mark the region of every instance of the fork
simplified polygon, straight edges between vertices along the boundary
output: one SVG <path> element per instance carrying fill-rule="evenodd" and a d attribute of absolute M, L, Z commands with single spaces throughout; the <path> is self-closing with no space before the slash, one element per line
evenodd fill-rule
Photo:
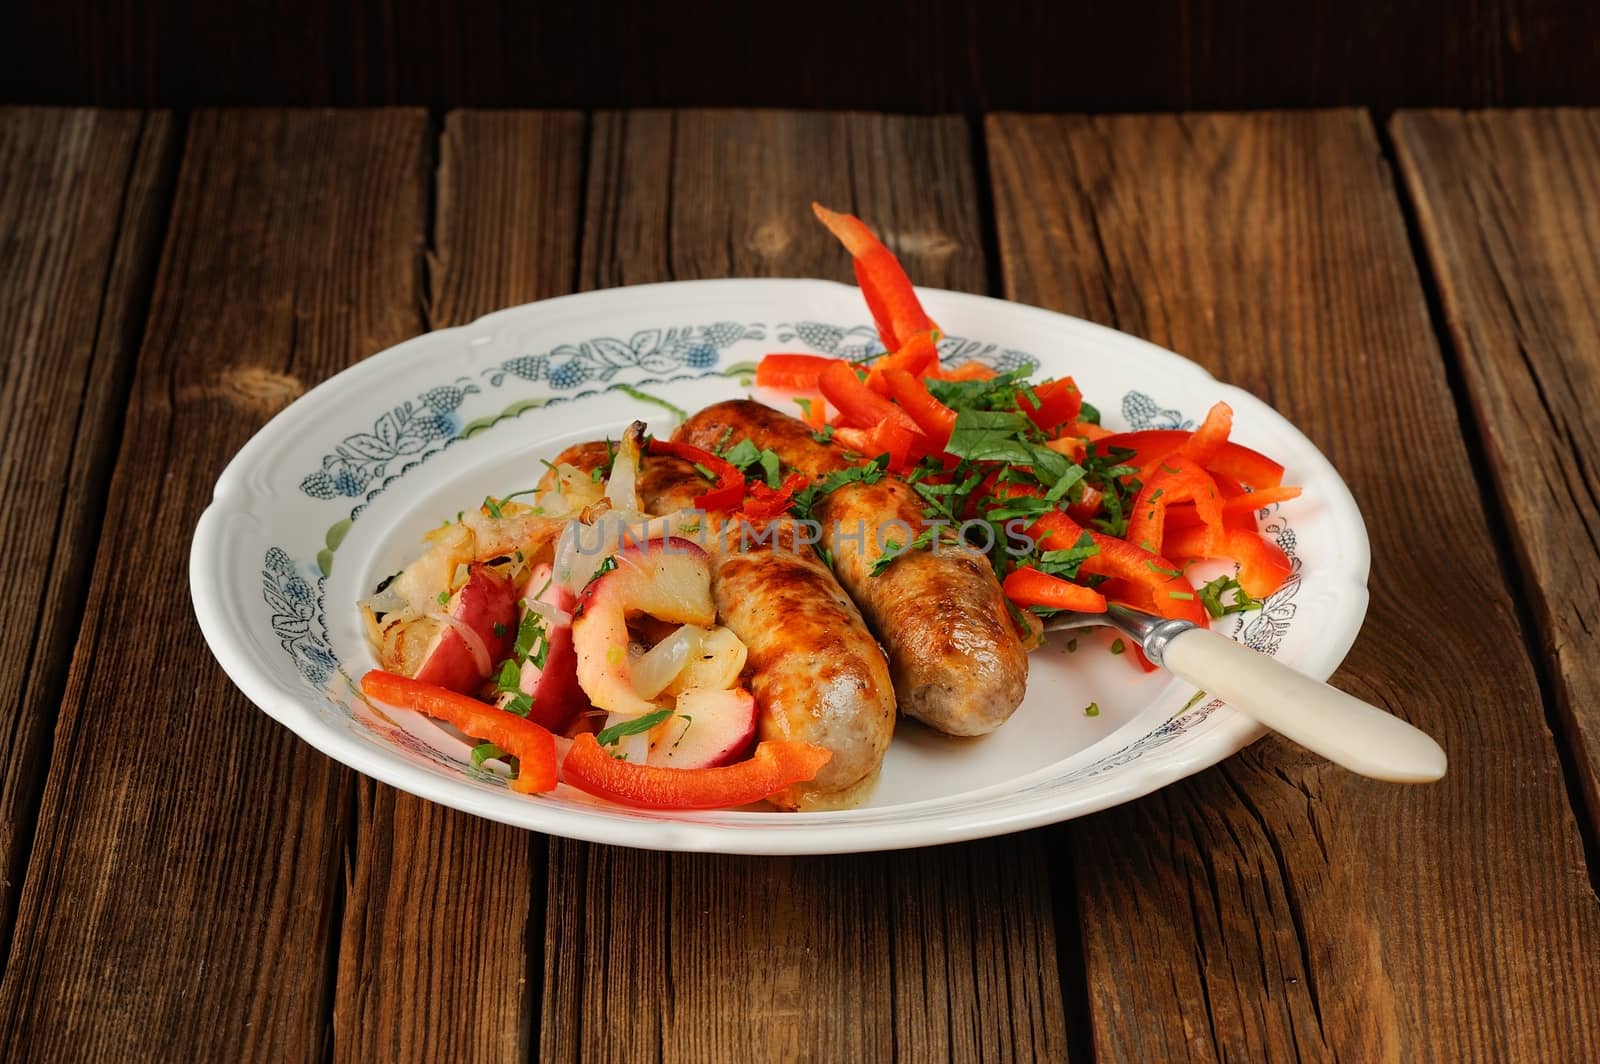
<path fill-rule="evenodd" d="M 1446 772 L 1446 753 L 1432 737 L 1399 717 L 1244 646 L 1221 634 L 1181 619 L 1164 618 L 1113 603 L 1104 614 L 1064 613 L 1045 623 L 1046 632 L 1110 625 L 1138 642 L 1147 659 L 1311 751 L 1358 774 L 1390 782 L 1415 783 L 1437 781 Z"/>

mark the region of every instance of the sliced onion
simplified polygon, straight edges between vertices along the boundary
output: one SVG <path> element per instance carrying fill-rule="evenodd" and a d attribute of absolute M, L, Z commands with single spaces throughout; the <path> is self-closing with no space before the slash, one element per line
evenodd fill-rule
<path fill-rule="evenodd" d="M 700 645 L 678 674 L 667 684 L 666 693 L 675 695 L 694 688 L 729 689 L 737 686 L 748 657 L 747 647 L 731 629 L 720 626 L 703 631 Z"/>
<path fill-rule="evenodd" d="M 547 630 L 551 631 L 570 625 L 573 619 L 571 614 L 537 598 L 525 597 L 522 601 L 522 605 L 530 612 L 540 615 L 546 623 Z"/>
<path fill-rule="evenodd" d="M 493 662 L 487 645 L 479 633 L 465 622 L 457 618 L 441 612 L 429 612 L 426 617 L 449 626 L 459 635 L 473 657 L 480 676 L 487 677 L 493 672 Z"/>
<path fill-rule="evenodd" d="M 653 699 L 678 676 L 692 659 L 700 655 L 702 643 L 706 630 L 695 625 L 681 626 L 632 663 L 631 678 L 636 692 L 645 699 Z"/>
<path fill-rule="evenodd" d="M 624 433 L 613 460 L 610 474 L 606 483 L 606 496 L 614 511 L 627 515 L 637 515 L 640 511 L 637 490 L 638 469 L 641 455 L 641 444 L 645 428 L 644 422 L 634 421 Z"/>
<path fill-rule="evenodd" d="M 615 745 L 615 755 L 634 765 L 645 765 L 649 751 L 649 731 L 619 737 Z M 637 719 L 636 715 L 612 713 L 607 716 L 605 727 L 611 727 Z"/>
<path fill-rule="evenodd" d="M 371 610 L 375 614 L 390 614 L 402 612 L 409 604 L 407 598 L 395 591 L 392 582 L 385 590 L 363 599 L 358 602 L 358 607 Z"/>

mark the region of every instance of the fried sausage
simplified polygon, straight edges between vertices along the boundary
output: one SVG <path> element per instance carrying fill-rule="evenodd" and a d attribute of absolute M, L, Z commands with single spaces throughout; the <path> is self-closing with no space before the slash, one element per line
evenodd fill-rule
<path fill-rule="evenodd" d="M 833 557 L 835 573 L 887 650 L 898 703 L 904 713 L 950 735 L 985 735 L 1007 720 L 1024 696 L 1028 658 L 988 559 L 947 532 L 940 537 L 938 550 L 906 552 L 872 576 L 891 539 L 903 545 L 925 527 L 920 499 L 907 483 L 887 475 L 874 483 L 849 483 L 823 497 L 814 516 L 821 524 L 822 541 Z M 803 422 L 749 399 L 718 403 L 690 417 L 675 434 L 676 439 L 705 448 L 745 439 L 776 452 L 784 464 L 816 477 L 851 466 L 840 447 L 818 440 Z"/>
<path fill-rule="evenodd" d="M 758 707 L 758 738 L 799 740 L 829 748 L 833 757 L 816 778 L 771 800 L 790 810 L 845 791 L 873 777 L 888 747 L 895 722 L 895 694 L 885 657 L 857 608 L 830 571 L 801 540 L 798 523 L 786 517 L 741 527 L 708 513 L 700 539 L 712 559 L 712 588 L 720 620 L 744 642 L 749 652 L 745 675 Z M 706 490 L 706 482 L 687 461 L 654 455 L 643 460 L 637 484 L 640 502 L 652 514 L 692 508 L 694 497 Z M 603 443 L 570 448 L 556 460 L 583 469 L 596 468 L 608 459 Z"/>

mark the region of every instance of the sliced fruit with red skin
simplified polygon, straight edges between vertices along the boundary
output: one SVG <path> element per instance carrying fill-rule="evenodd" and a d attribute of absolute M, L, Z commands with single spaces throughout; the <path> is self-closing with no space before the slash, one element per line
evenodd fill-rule
<path fill-rule="evenodd" d="M 714 767 L 743 760 L 756 733 L 757 709 L 753 694 L 741 688 L 725 689 L 693 688 L 677 696 L 675 715 L 656 728 L 646 765 L 686 769 Z"/>
<path fill-rule="evenodd" d="M 545 618 L 544 650 L 536 647 L 522 666 L 519 682 L 520 690 L 534 699 L 527 718 L 554 731 L 564 731 L 575 717 L 591 707 L 579 682 L 571 623 L 556 624 Z M 551 580 L 551 565 L 542 562 L 531 571 L 527 585 L 528 595 L 569 617 L 576 604 L 576 596 Z M 535 663 L 542 658 L 543 665 Z"/>
<path fill-rule="evenodd" d="M 636 716 L 654 712 L 658 707 L 638 694 L 632 685 L 627 620 L 630 615 L 645 614 L 664 621 L 710 627 L 716 614 L 710 590 L 710 561 L 704 550 L 686 539 L 668 538 L 618 552 L 614 568 L 593 579 L 582 591 L 573 630 L 579 683 L 592 705 L 609 712 Z"/>
<path fill-rule="evenodd" d="M 496 569 L 474 563 L 470 568 L 467 580 L 451 597 L 443 612 L 476 635 L 482 644 L 481 653 L 469 645 L 469 638 L 452 625 L 443 623 L 422 656 L 422 661 L 414 676 L 415 680 L 462 693 L 473 693 L 488 676 L 496 663 L 508 656 L 514 642 L 518 613 L 518 599 L 513 583 Z"/>

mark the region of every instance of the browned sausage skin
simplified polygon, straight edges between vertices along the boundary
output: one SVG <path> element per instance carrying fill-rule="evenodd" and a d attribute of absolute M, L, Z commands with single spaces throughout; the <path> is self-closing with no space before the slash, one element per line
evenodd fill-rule
<path fill-rule="evenodd" d="M 885 477 L 875 483 L 849 483 L 824 497 L 814 517 L 822 523 L 822 541 L 834 558 L 835 574 L 886 648 L 901 711 L 950 735 L 985 735 L 1007 720 L 1023 698 L 1027 674 L 1027 654 L 1010 619 L 1000 586 L 986 557 L 945 536 L 938 552 L 907 552 L 874 577 L 871 572 L 891 538 L 902 543 L 925 527 L 921 503 L 913 490 L 899 478 Z M 839 447 L 817 440 L 804 423 L 754 401 L 738 400 L 714 405 L 687 419 L 674 438 L 705 448 L 742 439 L 776 452 L 784 463 L 815 477 L 851 466 Z"/>
<path fill-rule="evenodd" d="M 798 531 L 790 518 L 758 524 L 742 540 L 736 527 L 728 530 L 716 515 L 708 515 L 702 540 L 712 556 L 712 588 L 720 618 L 748 647 L 747 679 L 758 706 L 758 738 L 801 740 L 828 748 L 834 756 L 817 777 L 771 800 L 791 810 L 849 790 L 873 777 L 889 745 L 895 721 L 895 692 L 884 655 L 856 607 L 832 574 L 809 549 L 795 550 Z M 674 457 L 646 457 L 637 484 L 641 503 L 653 514 L 689 508 L 708 485 L 690 464 Z M 604 443 L 571 447 L 556 460 L 585 470 L 600 467 L 609 457 Z"/>

